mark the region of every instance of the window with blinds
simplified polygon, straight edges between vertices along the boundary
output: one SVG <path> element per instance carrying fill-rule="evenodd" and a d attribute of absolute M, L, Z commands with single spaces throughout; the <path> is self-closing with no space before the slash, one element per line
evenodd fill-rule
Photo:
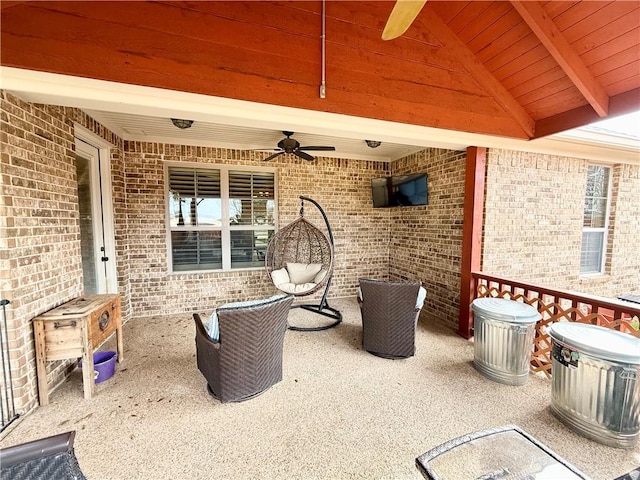
<path fill-rule="evenodd" d="M 274 233 L 276 224 L 275 193 L 275 173 L 271 170 L 251 171 L 225 167 L 213 168 L 191 168 L 179 166 L 168 166 L 168 214 L 170 234 L 172 270 L 176 272 L 263 267 L 267 243 Z"/>
<path fill-rule="evenodd" d="M 599 274 L 604 272 L 606 237 L 608 226 L 609 212 L 610 168 L 604 166 L 590 165 L 587 171 L 587 184 L 584 208 L 582 242 L 580 265 L 580 274 Z"/>

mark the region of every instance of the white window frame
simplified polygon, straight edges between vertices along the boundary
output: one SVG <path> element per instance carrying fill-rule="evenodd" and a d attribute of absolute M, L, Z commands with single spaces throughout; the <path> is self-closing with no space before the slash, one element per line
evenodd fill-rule
<path fill-rule="evenodd" d="M 277 168 L 273 167 L 247 166 L 192 162 L 186 162 L 166 161 L 164 165 L 165 193 L 164 205 L 165 211 L 166 237 L 168 269 L 170 274 L 186 274 L 216 272 L 259 270 L 264 267 L 257 267 L 231 268 L 231 246 L 230 241 L 231 233 L 229 213 L 229 171 L 236 171 L 274 173 L 274 234 L 278 229 L 278 181 Z M 197 231 L 221 231 L 222 265 L 221 269 L 186 270 L 174 271 L 173 266 L 172 246 L 169 203 L 170 205 L 169 172 L 170 167 L 219 170 L 220 174 L 221 210 L 221 227 L 198 227 L 193 229 Z M 246 226 L 241 230 L 261 230 L 253 226 Z M 240 230 L 237 228 L 232 231 Z"/>
<path fill-rule="evenodd" d="M 605 274 L 607 256 L 608 238 L 610 219 L 610 212 L 612 192 L 613 174 L 613 170 L 611 165 L 589 163 L 587 166 L 587 177 L 588 175 L 588 167 L 602 167 L 608 169 L 608 174 L 607 197 L 605 217 L 605 223 L 603 227 L 585 227 L 583 223 L 582 232 L 582 238 L 585 233 L 602 232 L 601 261 L 599 271 L 595 272 L 582 272 L 582 266 L 580 261 L 580 277 L 588 277 L 601 276 Z M 583 208 L 582 222 L 584 223 L 584 203 Z M 586 183 L 585 185 L 585 200 L 586 198 Z M 582 257 L 582 247 L 581 249 L 580 260 Z"/>

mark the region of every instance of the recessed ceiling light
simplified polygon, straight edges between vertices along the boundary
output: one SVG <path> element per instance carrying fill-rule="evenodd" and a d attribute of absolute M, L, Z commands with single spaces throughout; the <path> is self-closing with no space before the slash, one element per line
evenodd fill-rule
<path fill-rule="evenodd" d="M 179 119 L 172 118 L 171 120 L 174 125 L 175 126 L 180 129 L 187 129 L 191 127 L 194 122 L 193 120 Z"/>

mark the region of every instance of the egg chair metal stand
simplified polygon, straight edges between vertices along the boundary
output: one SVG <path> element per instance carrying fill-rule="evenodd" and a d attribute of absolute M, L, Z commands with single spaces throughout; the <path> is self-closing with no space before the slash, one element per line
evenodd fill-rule
<path fill-rule="evenodd" d="M 304 331 L 319 331 L 335 327 L 342 322 L 342 315 L 340 311 L 330 306 L 327 300 L 328 292 L 332 282 L 334 251 L 334 239 L 326 214 L 320 205 L 314 200 L 305 196 L 300 196 L 301 205 L 299 218 L 281 229 L 270 239 L 265 255 L 265 267 L 269 276 L 274 282 L 274 286 L 286 293 L 299 297 L 310 295 L 324 287 L 324 291 L 319 304 L 304 303 L 300 304 L 295 304 L 290 308 L 300 308 L 333 320 L 328 324 L 318 326 L 308 327 L 289 325 L 289 330 Z M 291 289 L 284 289 L 279 287 L 274 280 L 274 271 L 289 268 L 292 263 L 299 265 L 313 265 L 320 269 L 316 274 L 317 281 L 300 285 L 288 284 Z M 327 235 L 304 218 L 304 206 L 305 201 L 312 203 L 319 211 L 326 225 Z"/>

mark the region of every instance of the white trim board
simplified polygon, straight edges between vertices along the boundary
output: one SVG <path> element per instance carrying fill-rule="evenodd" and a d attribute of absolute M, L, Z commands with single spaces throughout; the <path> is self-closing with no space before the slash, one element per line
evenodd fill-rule
<path fill-rule="evenodd" d="M 578 139 L 559 135 L 528 141 L 454 131 L 330 113 L 306 110 L 155 88 L 0 66 L 0 87 L 29 102 L 68 106 L 84 109 L 109 111 L 168 118 L 188 118 L 195 121 L 274 130 L 288 129 L 295 124 L 297 131 L 344 138 L 374 138 L 379 141 L 428 148 L 463 150 L 470 146 L 507 149 L 580 158 L 608 163 L 627 163 L 640 165 L 640 142 L 611 138 L 611 144 L 591 139 Z M 124 134 L 122 139 L 131 140 Z"/>

